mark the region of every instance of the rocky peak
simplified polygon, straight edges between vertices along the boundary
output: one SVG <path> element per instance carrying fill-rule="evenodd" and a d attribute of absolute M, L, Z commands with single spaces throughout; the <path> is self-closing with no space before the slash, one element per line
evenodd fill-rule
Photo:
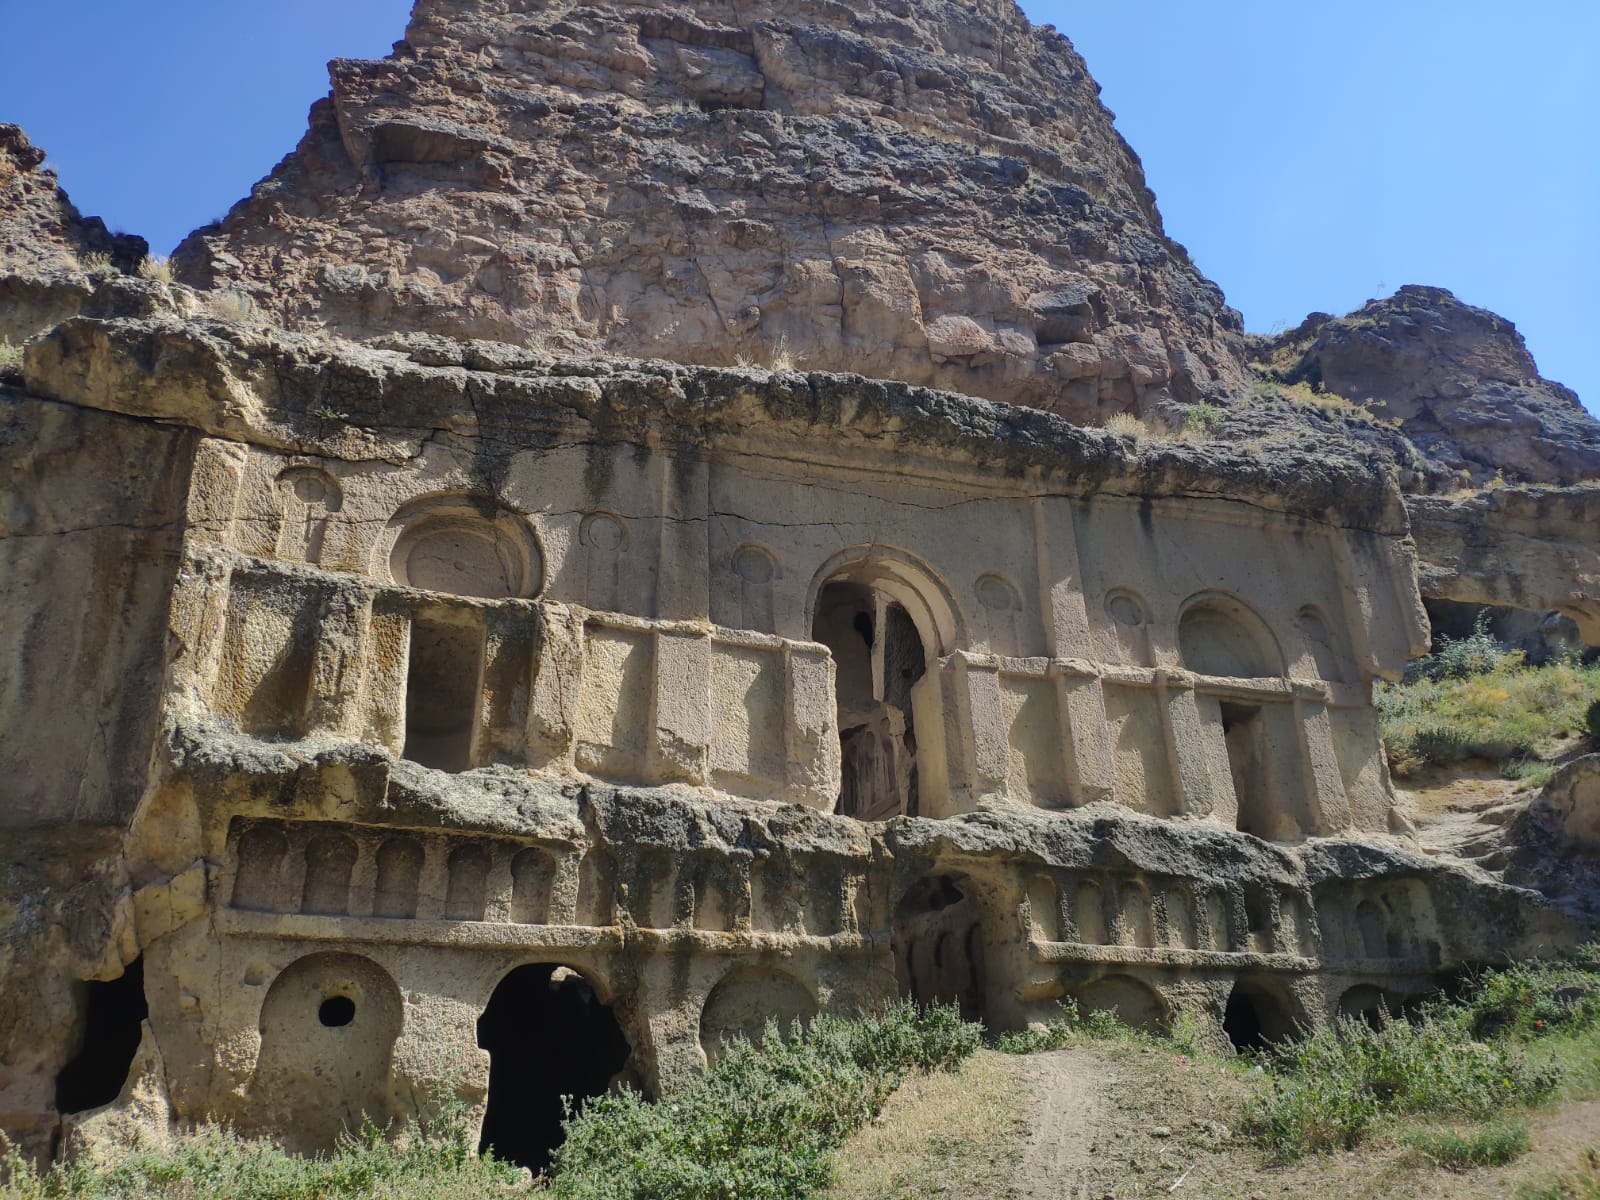
<path fill-rule="evenodd" d="M 315 106 L 307 138 L 221 225 L 194 234 L 178 253 L 179 278 L 199 286 L 245 290 L 285 323 L 363 337 L 406 330 L 713 365 L 790 363 L 933 385 L 1090 419 L 1232 387 L 1244 377 L 1240 318 L 1164 232 L 1137 158 L 1118 135 L 1082 60 L 1062 36 L 1031 25 L 1012 1 L 872 0 L 850 6 L 818 0 L 557 3 L 553 0 L 420 0 L 405 40 L 386 61 L 333 63 L 331 98 Z"/>
<path fill-rule="evenodd" d="M 1457 483 L 1480 484 L 1499 473 L 1515 482 L 1569 484 L 1600 477 L 1600 426 L 1571 390 L 1541 377 L 1523 339 L 1509 320 L 1464 303 L 1444 289 L 1407 285 L 1390 298 L 1372 301 L 1346 318 L 1314 313 L 1299 327 L 1274 340 L 1257 340 L 1252 355 L 1285 383 L 1303 382 L 1364 406 L 1381 419 L 1391 421 L 1438 468 Z"/>
<path fill-rule="evenodd" d="M 132 272 L 147 255 L 148 245 L 143 238 L 111 233 L 100 218 L 84 218 L 59 185 L 55 172 L 45 167 L 45 151 L 33 145 L 18 125 L 0 123 L 0 339 L 18 341 L 78 311 L 90 290 L 89 271 Z"/>

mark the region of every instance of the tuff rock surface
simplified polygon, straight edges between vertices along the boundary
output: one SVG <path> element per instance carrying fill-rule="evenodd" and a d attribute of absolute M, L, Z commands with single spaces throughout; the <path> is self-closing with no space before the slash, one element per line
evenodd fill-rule
<path fill-rule="evenodd" d="M 1117 134 L 1081 59 L 1054 30 L 1032 27 L 1011 0 L 992 5 L 882 0 L 857 5 L 719 0 L 679 3 L 420 0 L 406 38 L 386 61 L 332 63 L 332 96 L 314 108 L 307 138 L 221 224 L 195 233 L 176 255 L 181 279 L 200 286 L 244 290 L 285 323 L 361 337 L 406 330 L 714 365 L 779 361 L 935 386 L 1059 412 L 1079 421 L 1235 386 L 1244 376 L 1240 318 L 1165 233 L 1136 156 Z"/>

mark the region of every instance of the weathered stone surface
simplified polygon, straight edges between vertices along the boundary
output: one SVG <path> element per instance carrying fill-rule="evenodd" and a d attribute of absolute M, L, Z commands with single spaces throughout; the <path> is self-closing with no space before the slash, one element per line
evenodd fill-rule
<path fill-rule="evenodd" d="M 83 218 L 59 186 L 54 172 L 43 167 L 45 152 L 33 146 L 18 125 L 0 123 L 0 339 L 17 342 L 79 311 L 94 289 L 89 269 L 111 272 L 132 271 L 149 251 L 144 239 L 109 232 L 99 218 Z"/>
<path fill-rule="evenodd" d="M 663 6 L 620 0 L 584 5 L 423 0 L 396 55 L 382 62 L 335 62 L 332 97 L 314 108 L 309 136 L 220 226 L 198 231 L 176 256 L 183 280 L 208 287 L 247 290 L 287 323 L 366 338 L 405 329 L 723 366 L 745 359 L 889 378 L 1057 411 L 1078 420 L 1144 407 L 1170 395 L 1188 399 L 1243 379 L 1239 317 L 1164 232 L 1136 157 L 1116 133 L 1081 60 L 1062 36 L 1031 26 L 1010 0 L 980 10 L 954 2 L 748 5 L 717 0 Z"/>
<path fill-rule="evenodd" d="M 1562 489 L 1502 487 L 1458 499 L 1412 496 L 1407 503 L 1421 561 L 1420 582 L 1424 594 L 1430 598 L 1507 607 L 1539 613 L 1560 611 L 1577 622 L 1580 636 L 1588 645 L 1600 645 L 1600 487 L 1591 485 Z"/>
<path fill-rule="evenodd" d="M 1434 468 L 1453 473 L 1455 483 L 1481 484 L 1500 474 L 1512 482 L 1566 485 L 1600 478 L 1600 426 L 1569 389 L 1542 378 L 1522 338 L 1510 321 L 1462 302 L 1443 289 L 1412 286 L 1340 319 L 1316 313 L 1298 328 L 1274 340 L 1257 339 L 1252 355 L 1289 383 L 1303 381 L 1365 406 L 1381 419 L 1393 422 Z"/>

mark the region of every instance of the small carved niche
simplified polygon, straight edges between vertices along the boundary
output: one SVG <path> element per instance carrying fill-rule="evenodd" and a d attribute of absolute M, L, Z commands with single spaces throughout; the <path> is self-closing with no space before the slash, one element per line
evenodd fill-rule
<path fill-rule="evenodd" d="M 1104 892 L 1097 882 L 1083 879 L 1077 886 L 1074 896 L 1074 917 L 1080 944 L 1103 945 L 1109 941 L 1104 905 Z"/>
<path fill-rule="evenodd" d="M 738 628 L 771 634 L 775 632 L 774 589 L 781 572 L 777 559 L 767 548 L 754 544 L 748 544 L 736 550 L 731 559 L 733 575 L 737 581 L 739 600 Z"/>
<path fill-rule="evenodd" d="M 348 911 L 352 872 L 357 858 L 357 848 L 353 840 L 343 834 L 321 833 L 312 838 L 306 847 L 306 873 L 301 908 L 302 913 L 324 915 L 345 915 Z"/>
<path fill-rule="evenodd" d="M 447 890 L 444 912 L 445 920 L 479 922 L 484 919 L 487 895 L 488 855 L 484 847 L 469 844 L 459 847 L 452 852 L 448 861 Z"/>
<path fill-rule="evenodd" d="M 713 859 L 705 859 L 700 863 L 696 879 L 694 923 L 696 928 L 705 931 L 724 932 L 733 929 L 732 917 L 728 900 L 729 886 L 726 869 L 723 864 Z"/>
<path fill-rule="evenodd" d="M 424 857 L 423 848 L 412 838 L 391 838 L 383 843 L 378 852 L 374 913 L 377 917 L 408 919 L 416 917 Z"/>
<path fill-rule="evenodd" d="M 1199 949 L 1199 941 L 1195 908 L 1193 899 L 1187 888 L 1172 886 L 1164 892 L 1164 905 L 1166 917 L 1168 942 L 1172 947 L 1182 949 Z"/>
<path fill-rule="evenodd" d="M 277 911 L 279 904 L 279 887 L 288 846 L 284 833 L 276 827 L 259 825 L 246 828 L 239 837 L 236 848 L 237 866 L 232 897 L 232 906 L 239 909 L 266 912 Z"/>
<path fill-rule="evenodd" d="M 1130 882 L 1121 886 L 1121 926 L 1119 942 L 1130 947 L 1147 949 L 1155 947 L 1155 931 L 1151 899 L 1149 893 L 1142 883 Z"/>
<path fill-rule="evenodd" d="M 420 617 L 412 623 L 406 701 L 406 731 L 403 758 L 441 771 L 460 772 L 471 768 L 479 721 L 485 641 L 484 631 L 480 625 Z"/>
<path fill-rule="evenodd" d="M 342 510 L 343 498 L 339 485 L 325 470 L 310 466 L 291 466 L 277 475 L 276 486 L 281 514 L 276 549 L 278 558 L 315 565 L 321 562 L 331 515 Z"/>
<path fill-rule="evenodd" d="M 1048 875 L 1036 874 L 1029 879 L 1028 888 L 1031 934 L 1035 941 L 1044 943 L 1061 941 L 1059 894 L 1055 881 Z"/>
<path fill-rule="evenodd" d="M 579 864 L 576 904 L 576 925 L 592 927 L 608 927 L 615 924 L 615 867 L 612 861 L 600 851 L 590 851 L 584 855 Z"/>
<path fill-rule="evenodd" d="M 621 568 L 628 542 L 628 530 L 622 519 L 616 515 L 600 512 L 586 516 L 580 526 L 580 542 L 585 548 L 585 603 L 591 610 L 613 612 L 621 610 Z"/>
<path fill-rule="evenodd" d="M 539 848 L 530 848 L 518 854 L 512 862 L 512 901 L 511 920 L 516 924 L 545 925 L 549 923 L 551 898 L 555 877 L 556 862 L 549 853 Z"/>
<path fill-rule="evenodd" d="M 1011 582 L 1000 575 L 991 573 L 981 577 L 976 581 L 975 591 L 990 653 L 1007 657 L 1016 657 L 1022 654 L 1023 633 L 1022 629 L 1023 609 L 1019 591 Z"/>

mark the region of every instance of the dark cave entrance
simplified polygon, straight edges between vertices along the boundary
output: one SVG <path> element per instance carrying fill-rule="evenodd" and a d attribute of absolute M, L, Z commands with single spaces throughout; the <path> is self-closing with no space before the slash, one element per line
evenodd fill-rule
<path fill-rule="evenodd" d="M 142 1023 L 149 1015 L 144 989 L 143 957 L 130 964 L 119 978 L 105 982 L 90 982 L 84 985 L 86 1003 L 83 1041 L 79 1052 L 59 1073 L 56 1080 L 56 1107 L 62 1114 L 83 1112 L 109 1104 L 117 1098 L 128 1079 L 142 1037 Z"/>
<path fill-rule="evenodd" d="M 478 1025 L 478 1043 L 491 1057 L 488 1103 L 479 1149 L 537 1173 L 543 1170 L 563 1138 L 564 1097 L 571 1097 L 576 1105 L 605 1093 L 628 1060 L 631 1049 L 609 1006 L 601 1004 L 589 982 L 572 969 L 548 963 L 514 969 L 497 987 Z"/>
<path fill-rule="evenodd" d="M 1259 1051 L 1292 1040 L 1300 1029 L 1292 1002 L 1284 991 L 1270 983 L 1256 980 L 1242 980 L 1236 984 L 1229 996 L 1224 1014 L 1223 1029 L 1236 1051 Z"/>
<path fill-rule="evenodd" d="M 986 954 L 981 911 L 975 901 L 962 890 L 967 881 L 959 877 L 939 876 L 925 879 L 913 886 L 896 908 L 893 938 L 893 951 L 900 994 L 924 1006 L 936 1003 L 959 1005 L 964 1020 L 984 1020 L 987 1007 L 985 958 Z"/>

